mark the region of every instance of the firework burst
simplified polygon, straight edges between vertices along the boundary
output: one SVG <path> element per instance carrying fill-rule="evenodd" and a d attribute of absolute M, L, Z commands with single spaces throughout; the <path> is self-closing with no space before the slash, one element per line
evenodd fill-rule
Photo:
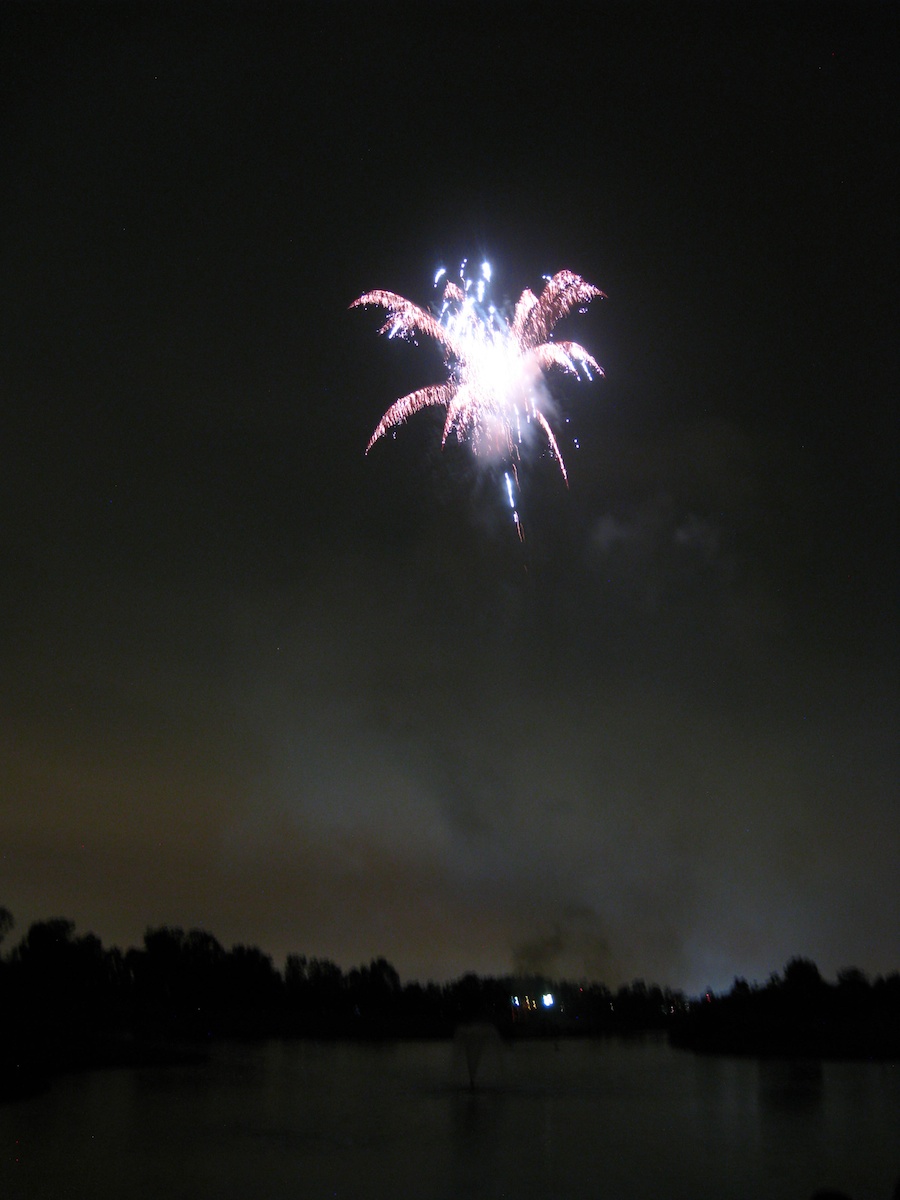
<path fill-rule="evenodd" d="M 420 334 L 440 344 L 448 374 L 446 381 L 421 388 L 395 401 L 385 412 L 372 434 L 365 453 L 386 433 L 428 406 L 445 409 L 442 447 L 452 434 L 460 441 L 468 440 L 475 452 L 508 462 L 505 484 L 518 527 L 512 480 L 529 427 L 537 426 L 567 482 L 565 462 L 545 412 L 549 399 L 543 380 L 544 372 L 556 369 L 587 380 L 604 373 L 589 352 L 573 341 L 552 341 L 554 326 L 577 306 L 582 312 L 592 299 L 605 296 L 599 289 L 566 269 L 546 279 L 540 296 L 526 288 L 508 319 L 486 300 L 491 276 L 490 264 L 484 262 L 478 280 L 468 279 L 463 262 L 458 282 L 447 279 L 442 269 L 435 278 L 436 288 L 443 282 L 442 301 L 433 313 L 394 293 L 381 290 L 366 292 L 350 308 L 373 305 L 386 309 L 387 317 L 379 333 L 414 341 Z"/>

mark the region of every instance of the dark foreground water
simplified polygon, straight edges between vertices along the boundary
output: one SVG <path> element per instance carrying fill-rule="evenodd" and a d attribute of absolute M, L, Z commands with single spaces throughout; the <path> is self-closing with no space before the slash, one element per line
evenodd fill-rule
<path fill-rule="evenodd" d="M 1 1200 L 199 1200 L 326 1200 L 477 1200 L 509 1197 L 518 1200 L 690 1200 L 808 1199 L 818 1187 L 840 1188 L 856 1200 L 889 1200 L 900 1170 L 900 1065 L 856 1063 L 796 1064 L 698 1057 L 660 1042 L 517 1043 L 482 1062 L 479 1090 L 468 1091 L 464 1066 L 446 1043 L 376 1045 L 293 1043 L 216 1047 L 208 1065 L 99 1072 L 63 1078 L 42 1096 L 0 1108 Z"/>

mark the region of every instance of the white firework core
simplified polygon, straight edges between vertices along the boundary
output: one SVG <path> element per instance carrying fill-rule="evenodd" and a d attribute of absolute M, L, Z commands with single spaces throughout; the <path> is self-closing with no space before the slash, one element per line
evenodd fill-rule
<path fill-rule="evenodd" d="M 442 268 L 435 277 L 435 286 L 445 278 L 441 309 L 434 315 L 395 293 L 379 290 L 362 294 L 350 307 L 374 305 L 384 308 L 388 316 L 379 333 L 414 340 L 419 333 L 440 343 L 448 373 L 447 381 L 417 390 L 395 401 L 382 416 L 366 448 L 366 453 L 381 436 L 427 406 L 445 408 L 442 446 L 453 432 L 459 441 L 468 439 L 475 452 L 515 462 L 529 424 L 538 426 L 565 480 L 568 476 L 559 446 L 541 404 L 547 403 L 542 374 L 552 369 L 588 379 L 604 373 L 589 352 L 575 342 L 550 340 L 554 326 L 576 306 L 582 311 L 588 302 L 605 294 L 570 271 L 561 271 L 548 279 L 539 297 L 528 289 L 524 290 L 510 320 L 484 301 L 491 275 L 490 263 L 483 263 L 478 280 L 466 279 L 464 262 L 460 270 L 460 285 L 448 279 Z"/>

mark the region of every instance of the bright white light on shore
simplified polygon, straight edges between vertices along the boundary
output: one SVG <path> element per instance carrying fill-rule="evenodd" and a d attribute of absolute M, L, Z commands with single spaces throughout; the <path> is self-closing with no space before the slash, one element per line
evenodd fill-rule
<path fill-rule="evenodd" d="M 546 993 L 542 995 L 542 1000 L 544 1007 L 548 1008 L 553 1006 L 554 1002 L 554 996 L 550 993 Z"/>

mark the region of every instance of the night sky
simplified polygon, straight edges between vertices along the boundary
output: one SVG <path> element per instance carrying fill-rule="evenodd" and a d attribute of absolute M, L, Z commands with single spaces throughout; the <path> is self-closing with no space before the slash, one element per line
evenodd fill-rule
<path fill-rule="evenodd" d="M 24 933 L 31 921 L 65 915 L 109 944 L 138 945 L 147 926 L 203 927 L 222 941 L 335 959 L 345 969 L 383 954 L 407 980 L 530 969 L 617 985 L 637 977 L 693 991 L 767 977 L 795 955 L 812 957 L 826 976 L 852 964 L 874 975 L 900 967 L 896 442 L 897 356 L 897 8 L 891 4 L 649 5 L 134 4 L 4 4 L 0 10 L 0 497 L 0 898 Z M 540 452 L 523 466 L 521 547 L 495 469 L 455 443 L 440 451 L 441 412 L 425 412 L 363 454 L 378 419 L 395 397 L 445 377 L 436 347 L 379 338 L 380 310 L 348 309 L 360 292 L 383 287 L 430 306 L 434 273 L 465 258 L 493 263 L 495 299 L 510 300 L 567 267 L 608 293 L 558 328 L 593 352 L 607 376 L 593 383 L 553 379 L 556 428 L 571 482 Z"/>

